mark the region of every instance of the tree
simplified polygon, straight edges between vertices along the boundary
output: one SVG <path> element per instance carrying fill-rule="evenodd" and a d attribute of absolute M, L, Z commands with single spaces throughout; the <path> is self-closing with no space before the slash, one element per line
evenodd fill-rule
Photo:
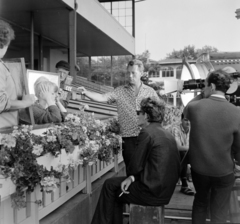
<path fill-rule="evenodd" d="M 178 51 L 174 49 L 171 53 L 167 54 L 167 56 L 166 58 L 170 59 L 183 58 L 184 55 L 187 59 L 193 60 L 197 59 L 200 54 L 210 52 L 218 52 L 218 49 L 214 47 L 206 45 L 203 47 L 199 49 L 196 49 L 194 45 L 187 45 L 189 46 L 185 46 L 184 49 Z"/>
<path fill-rule="evenodd" d="M 144 67 L 144 71 L 147 72 L 148 72 L 148 71 L 150 67 L 149 58 L 150 60 L 150 52 L 147 50 L 145 50 L 142 54 L 136 55 L 136 59 L 137 59 L 143 62 Z"/>

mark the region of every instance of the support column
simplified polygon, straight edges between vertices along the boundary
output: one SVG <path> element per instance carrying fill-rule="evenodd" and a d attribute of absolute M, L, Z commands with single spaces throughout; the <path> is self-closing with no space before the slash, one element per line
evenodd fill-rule
<path fill-rule="evenodd" d="M 110 79 L 111 77 L 110 84 L 112 88 L 113 86 L 113 57 L 111 54 L 111 74 Z"/>
<path fill-rule="evenodd" d="M 91 81 L 91 56 L 89 56 L 89 67 L 88 80 Z"/>
<path fill-rule="evenodd" d="M 135 37 L 135 0 L 132 0 L 132 36 Z"/>
<path fill-rule="evenodd" d="M 31 12 L 30 16 L 31 16 L 30 20 L 31 20 L 30 24 L 31 28 L 29 29 L 31 29 L 30 34 L 30 45 L 31 43 L 30 48 L 30 69 L 34 69 L 34 12 Z"/>
<path fill-rule="evenodd" d="M 76 17 L 76 13 L 77 5 L 76 0 L 75 1 L 75 9 L 71 11 L 70 10 L 69 17 L 69 57 L 70 69 L 70 73 L 73 78 L 73 82 L 75 82 L 76 78 L 76 73 L 75 69 L 76 61 L 76 53 L 77 49 L 76 42 L 77 29 L 76 22 L 77 24 Z"/>
<path fill-rule="evenodd" d="M 38 70 L 43 71 L 43 39 L 41 35 L 39 37 L 39 49 L 38 64 Z"/>

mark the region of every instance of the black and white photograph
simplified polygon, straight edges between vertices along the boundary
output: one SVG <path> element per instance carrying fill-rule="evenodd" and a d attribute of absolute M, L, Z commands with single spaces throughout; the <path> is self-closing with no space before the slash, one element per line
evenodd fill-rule
<path fill-rule="evenodd" d="M 240 223 L 240 0 L 0 0 L 0 224 L 185 224 L 207 224 Z"/>

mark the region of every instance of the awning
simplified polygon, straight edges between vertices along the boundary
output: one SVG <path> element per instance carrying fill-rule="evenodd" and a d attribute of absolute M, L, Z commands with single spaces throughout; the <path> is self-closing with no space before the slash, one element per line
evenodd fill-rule
<path fill-rule="evenodd" d="M 0 0 L 0 18 L 11 23 L 15 31 L 16 37 L 14 41 L 10 44 L 10 49 L 19 52 L 19 57 L 23 51 L 29 51 L 30 47 L 31 18 L 33 18 L 35 35 L 33 40 L 36 48 L 38 45 L 38 37 L 43 36 L 43 48 L 63 48 L 68 49 L 69 43 L 69 12 L 73 10 L 74 6 L 74 0 Z M 100 4 L 98 1 L 90 0 L 77 0 L 77 55 L 94 56 L 126 55 L 135 54 L 135 40 Z"/>

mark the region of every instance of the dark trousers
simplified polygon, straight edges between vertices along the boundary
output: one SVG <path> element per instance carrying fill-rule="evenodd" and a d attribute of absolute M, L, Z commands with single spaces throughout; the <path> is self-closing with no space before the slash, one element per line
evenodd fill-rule
<path fill-rule="evenodd" d="M 115 177 L 106 180 L 103 186 L 98 202 L 93 218 L 91 224 L 122 224 L 123 222 L 123 205 L 131 203 L 135 204 L 144 205 L 150 205 L 148 204 L 152 202 L 148 198 L 140 197 L 141 191 L 139 191 L 138 182 L 136 181 L 131 184 L 128 190 L 131 193 L 127 194 L 122 194 L 121 198 L 119 196 L 122 191 L 121 190 L 121 185 L 122 181 L 126 179 L 126 177 Z"/>
<path fill-rule="evenodd" d="M 193 204 L 192 219 L 192 224 L 204 224 L 206 221 L 207 211 L 209 205 L 210 213 L 211 223 L 226 223 L 229 207 L 230 196 L 231 192 L 235 179 L 234 174 L 230 174 L 226 176 L 220 177 L 216 177 L 206 176 L 196 173 L 193 169 L 191 170 L 193 183 L 195 188 L 196 192 Z"/>
<path fill-rule="evenodd" d="M 123 141 L 122 145 L 123 151 L 122 153 L 124 161 L 126 167 L 126 171 L 127 175 L 128 176 L 131 172 L 128 168 L 129 163 L 130 164 L 132 156 L 135 152 L 137 140 L 137 137 L 123 137 Z"/>
<path fill-rule="evenodd" d="M 188 153 L 185 157 L 185 154 L 188 152 L 184 151 L 179 151 L 180 156 L 181 160 L 181 171 L 180 176 L 182 184 L 182 187 L 186 187 L 188 186 L 187 181 L 187 170 L 189 162 L 188 155 Z"/>

